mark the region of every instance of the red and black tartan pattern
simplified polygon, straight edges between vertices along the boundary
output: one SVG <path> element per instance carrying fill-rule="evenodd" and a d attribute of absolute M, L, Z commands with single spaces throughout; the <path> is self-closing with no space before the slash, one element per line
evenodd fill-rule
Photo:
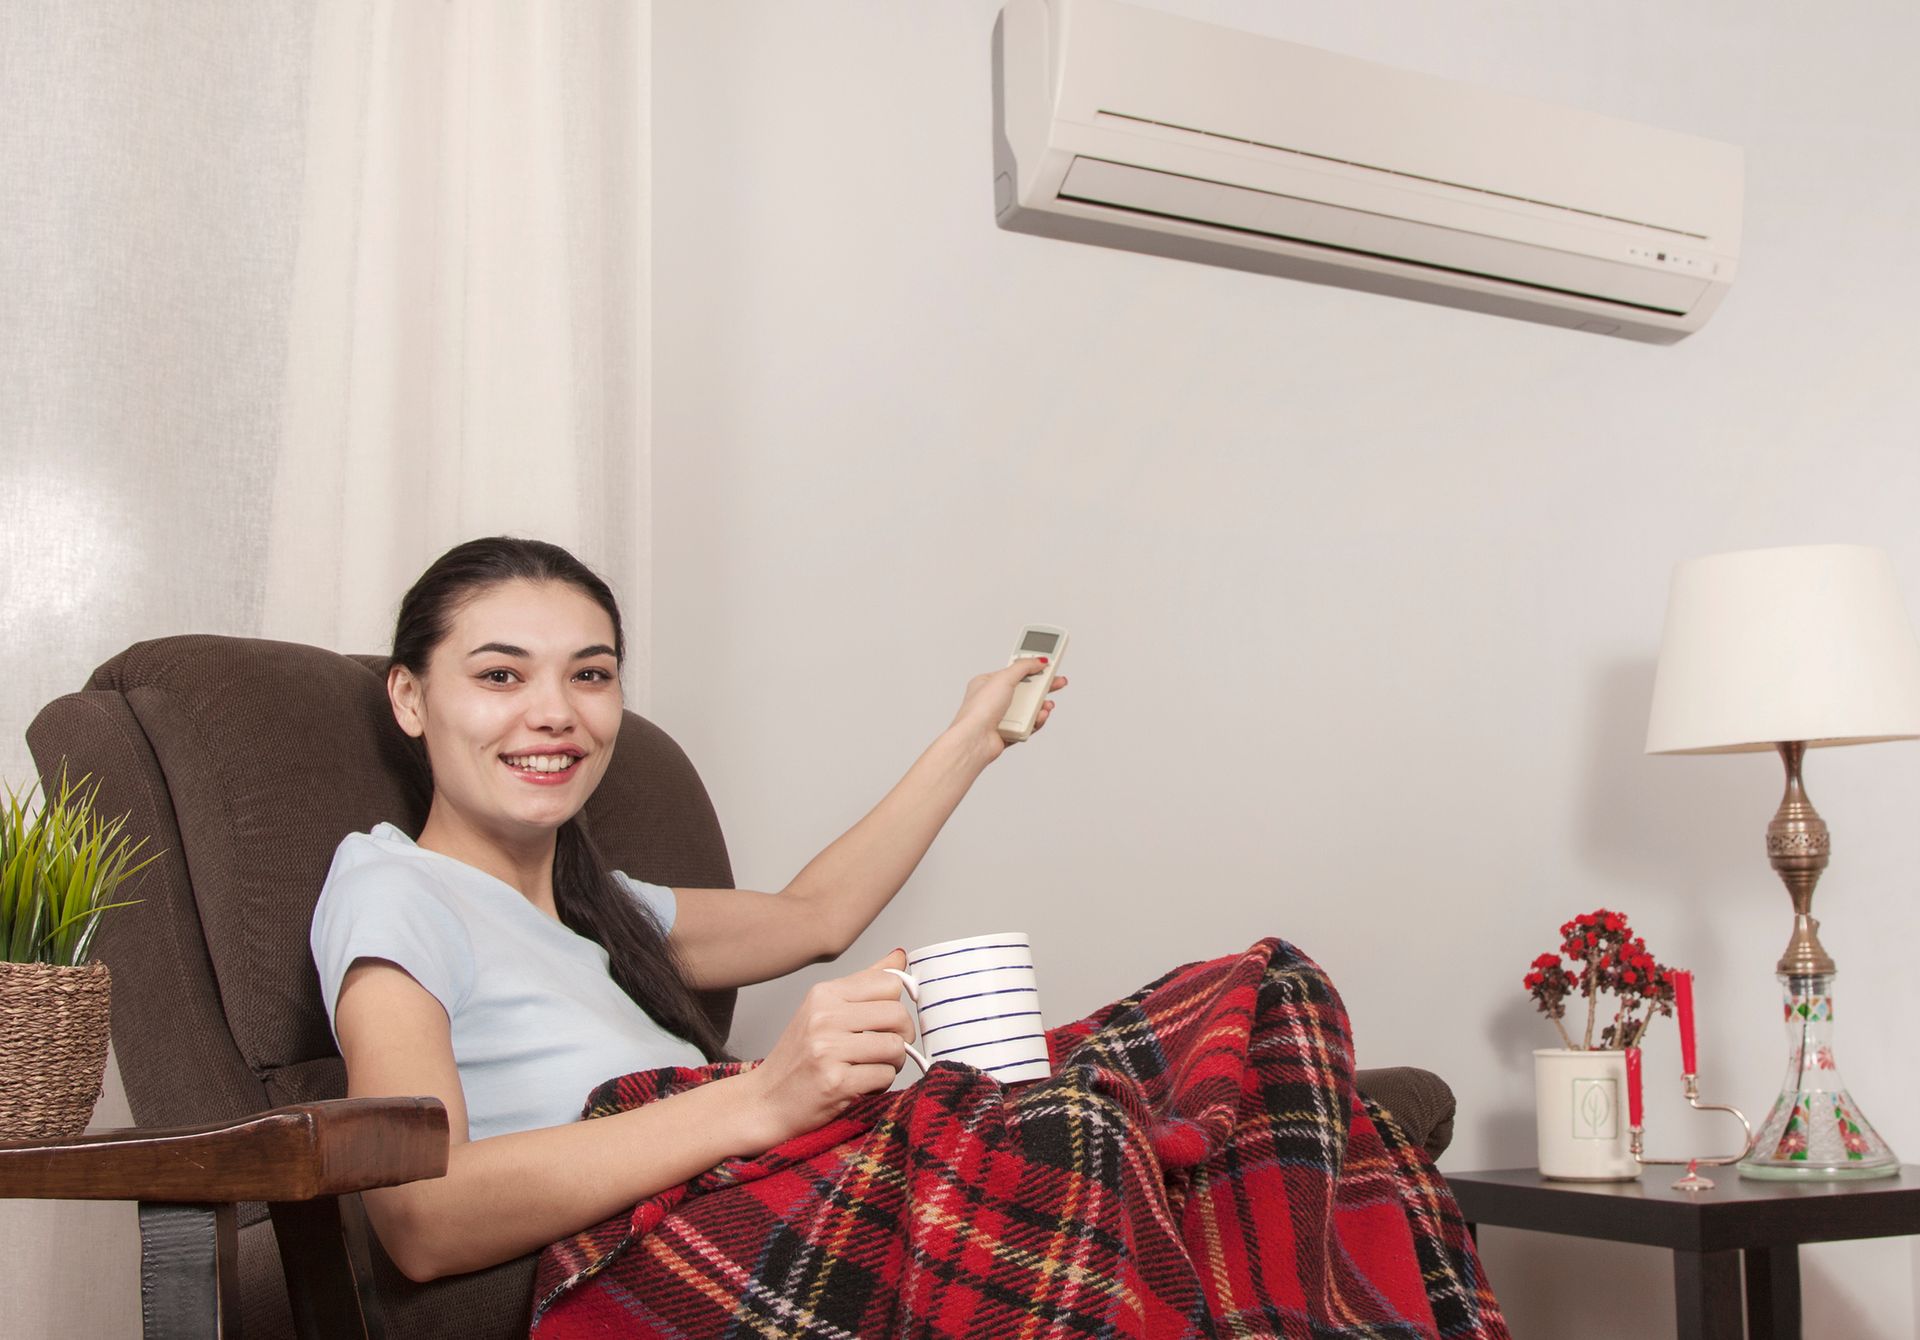
<path fill-rule="evenodd" d="M 910 1089 L 860 1099 L 837 1121 L 754 1159 L 731 1160 L 543 1253 L 537 1276 L 532 1334 L 539 1340 L 592 1336 L 731 1337 L 1347 1337 L 1505 1340 L 1508 1333 L 1454 1200 L 1424 1153 L 1355 1090 L 1348 1018 L 1320 968 L 1283 941 L 1265 940 L 1238 956 L 1184 967 L 1085 1020 L 1049 1031 L 1054 1076 L 1009 1088 L 972 1068 L 941 1062 Z M 596 1089 L 586 1115 L 605 1116 L 740 1070 L 739 1064 L 632 1074 Z"/>

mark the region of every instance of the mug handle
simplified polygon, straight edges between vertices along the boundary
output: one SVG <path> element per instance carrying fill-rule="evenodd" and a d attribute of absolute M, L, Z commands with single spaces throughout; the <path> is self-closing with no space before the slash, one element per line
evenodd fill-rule
<path fill-rule="evenodd" d="M 894 976 L 900 980 L 905 988 L 910 999 L 914 1001 L 916 1008 L 916 1023 L 920 986 L 919 980 L 902 970 L 885 967 L 882 971 Z M 909 1042 L 904 1046 L 908 1055 L 919 1067 L 923 1073 L 930 1068 L 930 1063 L 926 1057 Z"/>

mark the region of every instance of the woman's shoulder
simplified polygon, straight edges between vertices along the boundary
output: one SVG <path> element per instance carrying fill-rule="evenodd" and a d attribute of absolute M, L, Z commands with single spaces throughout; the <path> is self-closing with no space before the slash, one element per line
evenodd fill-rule
<path fill-rule="evenodd" d="M 349 833 L 337 847 L 320 895 L 320 906 L 353 900 L 376 891 L 384 897 L 414 893 L 439 900 L 441 882 L 427 853 L 415 845 L 407 835 L 392 824 L 381 823 L 368 832 Z"/>
<path fill-rule="evenodd" d="M 346 972 L 360 958 L 382 959 L 400 966 L 440 1000 L 452 1016 L 473 988 L 475 955 L 471 928 L 456 895 L 444 882 L 437 857 L 417 847 L 398 829 L 383 823 L 367 833 L 352 833 L 341 841 L 313 911 L 309 943 L 330 1017 Z"/>
<path fill-rule="evenodd" d="M 672 888 L 639 880 L 620 870 L 610 872 L 615 884 L 640 903 L 658 925 L 662 934 L 670 933 L 677 916 L 677 896 Z"/>

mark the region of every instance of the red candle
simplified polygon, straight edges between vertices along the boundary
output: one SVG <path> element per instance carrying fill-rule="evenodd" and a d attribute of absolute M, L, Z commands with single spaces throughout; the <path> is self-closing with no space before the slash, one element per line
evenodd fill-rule
<path fill-rule="evenodd" d="M 1625 1050 L 1625 1057 L 1630 1125 L 1635 1128 L 1642 1127 L 1643 1105 L 1642 1074 L 1642 1053 L 1640 1047 L 1630 1047 Z"/>
<path fill-rule="evenodd" d="M 1697 1075 L 1696 1043 L 1693 1004 L 1693 986 L 1691 973 L 1687 971 L 1678 971 L 1673 974 L 1673 979 L 1681 1042 L 1683 1073 L 1689 1075 Z"/>

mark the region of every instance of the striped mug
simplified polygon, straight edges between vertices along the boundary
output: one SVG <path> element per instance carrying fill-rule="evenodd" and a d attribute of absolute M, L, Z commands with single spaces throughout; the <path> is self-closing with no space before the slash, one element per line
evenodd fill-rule
<path fill-rule="evenodd" d="M 1025 933 L 995 933 L 929 945 L 909 952 L 908 971 L 885 969 L 900 979 L 917 1008 L 922 1051 L 909 1045 L 908 1053 L 923 1071 L 938 1060 L 968 1064 L 1006 1083 L 1043 1078 L 1051 1072 L 1030 941 Z"/>

